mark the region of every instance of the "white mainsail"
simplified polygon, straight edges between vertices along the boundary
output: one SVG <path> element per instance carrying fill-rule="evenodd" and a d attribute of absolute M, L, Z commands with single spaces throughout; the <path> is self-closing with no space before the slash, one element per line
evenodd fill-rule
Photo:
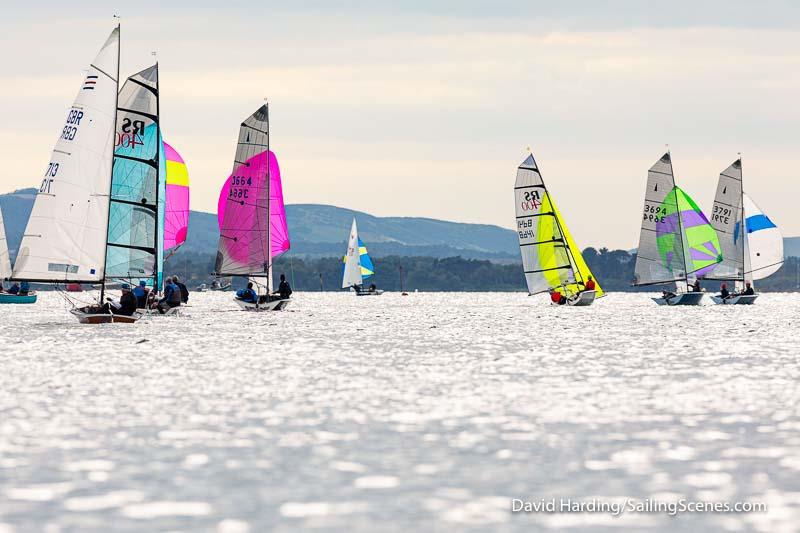
<path fill-rule="evenodd" d="M 719 237 L 724 260 L 716 271 L 704 277 L 705 279 L 732 280 L 739 284 L 765 278 L 776 272 L 783 263 L 783 239 L 777 227 L 742 189 L 742 164 L 739 158 L 720 174 L 714 204 L 711 222 Z"/>
<path fill-rule="evenodd" d="M 68 113 L 40 187 L 22 240 L 13 271 L 13 278 L 49 282 L 100 282 L 104 274 L 112 158 L 114 141 L 119 62 L 119 27 L 113 30 L 88 70 L 73 104 Z"/>
<path fill-rule="evenodd" d="M 360 250 L 358 242 L 358 235 L 356 221 L 354 217 L 351 229 L 350 236 L 349 236 L 347 253 L 345 257 L 345 264 L 342 283 L 342 288 L 347 288 L 356 285 L 362 284 L 362 279 L 360 257 Z"/>
<path fill-rule="evenodd" d="M 778 227 L 761 210 L 747 194 L 743 194 L 743 200 L 745 223 L 744 243 L 745 247 L 745 281 L 751 281 L 766 278 L 779 270 L 784 262 L 783 247 L 783 239 Z"/>
<path fill-rule="evenodd" d="M 723 260 L 712 273 L 705 275 L 705 279 L 730 280 L 741 280 L 745 271 L 745 248 L 743 242 L 740 238 L 740 231 L 743 213 L 742 198 L 742 173 L 741 160 L 737 160 L 720 173 L 711 216 L 711 224 L 717 233 L 720 243 Z"/>
<path fill-rule="evenodd" d="M 11 268 L 9 252 L 4 227 L 4 223 L 2 213 L 0 209 L 0 281 L 1 281 L 11 276 Z"/>

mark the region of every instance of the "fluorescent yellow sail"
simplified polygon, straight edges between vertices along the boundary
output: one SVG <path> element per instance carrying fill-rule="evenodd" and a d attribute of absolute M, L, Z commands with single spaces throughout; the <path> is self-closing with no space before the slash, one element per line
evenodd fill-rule
<path fill-rule="evenodd" d="M 596 298 L 603 296 L 604 292 L 585 262 L 579 249 L 568 230 L 558 210 L 549 193 L 545 191 L 539 213 L 544 215 L 538 217 L 538 231 L 539 239 L 544 241 L 546 237 L 552 236 L 553 242 L 541 244 L 538 248 L 539 260 L 543 275 L 551 288 L 557 289 L 565 288 L 567 297 L 573 295 L 584 289 L 583 283 L 591 276 L 595 283 Z M 574 274 L 569 271 L 559 267 L 571 264 Z"/>

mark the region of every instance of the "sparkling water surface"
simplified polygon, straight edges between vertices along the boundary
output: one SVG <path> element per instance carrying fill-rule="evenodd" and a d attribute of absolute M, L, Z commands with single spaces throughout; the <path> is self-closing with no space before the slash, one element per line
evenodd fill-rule
<path fill-rule="evenodd" d="M 37 305 L 0 306 L 0 531 L 347 531 L 527 531 L 559 529 L 586 531 L 797 531 L 800 523 L 800 375 L 798 331 L 800 295 L 763 294 L 755 306 L 658 307 L 644 294 L 612 294 L 588 308 L 551 307 L 544 298 L 515 294 L 434 293 L 358 298 L 351 294 L 297 293 L 289 312 L 256 314 L 239 311 L 228 293 L 194 293 L 182 316 L 145 318 L 135 325 L 80 325 L 68 312 L 62 296 L 43 292 Z M 699 514 L 511 513 L 511 499 L 653 499 L 671 501 L 688 500 L 765 502 L 768 512 L 740 514 Z"/>

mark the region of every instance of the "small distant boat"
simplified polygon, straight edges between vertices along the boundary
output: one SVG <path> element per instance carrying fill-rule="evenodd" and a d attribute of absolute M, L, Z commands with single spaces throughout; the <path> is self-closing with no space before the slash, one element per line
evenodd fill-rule
<path fill-rule="evenodd" d="M 357 296 L 380 296 L 384 291 L 376 288 L 374 284 L 369 287 L 363 287 L 364 281 L 375 275 L 375 268 L 364 244 L 358 236 L 357 224 L 354 217 L 352 224 L 348 244 L 347 254 L 343 258 L 344 266 L 342 288 L 349 288 L 356 293 Z"/>
<path fill-rule="evenodd" d="M 729 281 L 734 283 L 734 290 L 727 299 L 717 295 L 711 297 L 716 304 L 735 305 L 751 305 L 758 298 L 758 294 L 742 294 L 747 282 L 755 289 L 754 281 L 765 278 L 778 271 L 784 262 L 783 251 L 783 239 L 778 227 L 757 206 L 743 190 L 742 181 L 742 159 L 738 159 L 720 174 L 711 219 L 711 223 L 719 236 L 723 256 L 723 260 L 713 272 L 703 278 L 707 280 Z"/>
<path fill-rule="evenodd" d="M 665 153 L 649 170 L 639 244 L 635 267 L 633 286 L 643 286 L 661 284 L 671 284 L 675 290 L 665 291 L 662 297 L 652 299 L 659 305 L 700 305 L 704 294 L 700 292 L 689 292 L 690 281 L 707 275 L 723 260 L 719 241 L 716 232 L 692 198 L 675 184 L 670 153 Z"/>
<path fill-rule="evenodd" d="M 5 232 L 2 212 L 0 209 L 0 282 L 3 282 L 12 275 L 12 271 L 9 252 Z M 31 304 L 36 302 L 37 296 L 35 292 L 30 292 L 26 295 L 12 294 L 5 292 L 0 292 L 0 304 Z"/>
<path fill-rule="evenodd" d="M 534 157 L 531 153 L 518 168 L 514 189 L 517 231 L 525 276 L 529 295 L 556 290 L 566 299 L 566 304 L 574 306 L 588 306 L 605 294 L 585 262 L 579 248 L 571 236 L 543 180 Z M 594 280 L 595 288 L 587 290 L 586 285 L 590 278 Z"/>
<path fill-rule="evenodd" d="M 282 191 L 280 172 L 276 156 L 269 148 L 269 113 L 267 104 L 263 106 L 241 123 L 233 170 L 221 189 L 218 205 L 218 218 L 220 236 L 214 276 L 234 276 L 247 277 L 253 284 L 258 295 L 257 302 L 246 302 L 238 297 L 234 300 L 244 311 L 274 311 L 286 309 L 292 299 L 282 299 L 272 294 L 273 260 L 290 249 L 290 244 Z M 225 290 L 231 285 L 225 285 L 211 290 Z"/>

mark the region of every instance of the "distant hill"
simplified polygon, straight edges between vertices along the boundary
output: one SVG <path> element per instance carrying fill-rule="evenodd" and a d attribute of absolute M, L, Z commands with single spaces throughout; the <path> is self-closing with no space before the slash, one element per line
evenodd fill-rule
<path fill-rule="evenodd" d="M 405 217 L 377 217 L 361 212 L 327 205 L 311 204 L 291 204 L 286 206 L 293 255 L 301 257 L 327 257 L 343 255 L 353 216 L 357 219 L 360 236 L 374 256 L 400 255 L 405 256 L 447 257 L 460 256 L 473 259 L 489 259 L 502 262 L 518 260 L 519 254 L 515 233 L 510 230 L 490 225 L 457 223 L 425 218 Z M 0 207 L 4 216 L 9 247 L 14 255 L 19 245 L 36 193 L 36 189 L 24 189 L 0 196 Z M 216 214 L 191 211 L 189 230 L 184 251 L 200 254 L 216 254 L 219 233 Z"/>

